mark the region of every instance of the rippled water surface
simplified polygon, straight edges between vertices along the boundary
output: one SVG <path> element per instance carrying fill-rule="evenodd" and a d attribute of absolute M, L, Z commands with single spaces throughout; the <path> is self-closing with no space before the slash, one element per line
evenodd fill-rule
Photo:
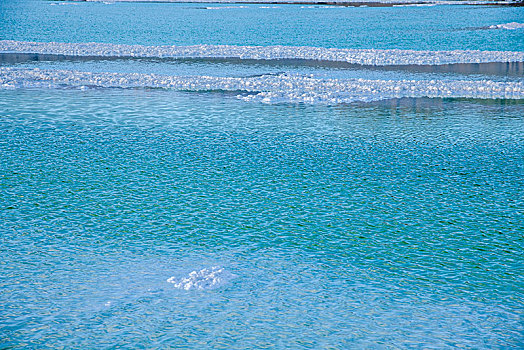
<path fill-rule="evenodd" d="M 255 347 L 455 347 L 509 347 L 522 345 L 522 264 L 524 133 L 521 101 L 402 100 L 363 105 L 332 106 L 270 105 L 244 102 L 220 93 L 189 94 L 172 91 L 114 90 L 0 90 L 0 213 L 1 347 L 97 347 L 125 345 L 234 348 Z"/>
<path fill-rule="evenodd" d="M 101 42 L 150 45 L 188 45 L 211 44 L 244 45 L 280 45 L 380 49 L 447 50 L 463 49 L 523 51 L 524 47 L 522 30 L 487 29 L 491 26 L 523 21 L 524 10 L 520 8 L 473 6 L 397 7 L 380 8 L 288 5 L 186 4 L 145 3 L 59 2 L 36 0 L 3 0 L 0 4 L 0 39 L 48 42 Z"/>
<path fill-rule="evenodd" d="M 523 21 L 522 8 L 469 6 L 366 8 L 190 4 L 61 2 L 0 0 L 0 41 L 0 45 L 20 48 L 0 52 L 0 349 L 83 348 L 283 348 L 331 349 L 394 348 L 524 348 L 523 242 L 524 222 L 524 94 L 521 53 L 473 53 L 486 64 L 470 62 L 473 52 L 454 53 L 460 59 L 447 67 L 438 64 L 453 54 L 434 50 L 523 50 L 522 29 L 488 29 L 497 25 Z M 399 51 L 372 52 L 370 62 L 403 62 L 396 66 L 363 64 L 344 65 L 314 58 L 301 62 L 299 53 L 286 62 L 276 56 L 266 60 L 241 60 L 247 45 L 306 45 L 304 52 L 325 52 L 314 47 L 428 50 L 413 54 L 427 63 L 418 67 Z M 201 45 L 243 45 L 238 56 L 224 60 L 216 46 L 204 58 L 172 59 L 143 55 L 161 45 Z M 99 44 L 75 45 L 85 50 L 84 57 L 51 42 L 153 45 L 132 59 L 108 44 L 117 54 L 105 58 Z M 44 56 L 35 56 L 26 40 L 42 42 Z"/>

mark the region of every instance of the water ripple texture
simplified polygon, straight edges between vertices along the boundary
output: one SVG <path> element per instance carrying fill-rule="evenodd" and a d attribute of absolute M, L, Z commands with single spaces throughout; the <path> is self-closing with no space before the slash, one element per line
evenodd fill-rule
<path fill-rule="evenodd" d="M 161 89 L 1 89 L 0 94 L 0 340 L 4 348 L 100 348 L 142 343 L 147 348 L 209 347 L 214 348 L 374 348 L 386 343 L 406 347 L 472 348 L 517 347 L 521 344 L 523 303 L 522 268 L 524 133 L 521 100 L 400 99 L 359 105 L 287 104 L 248 103 L 218 94 L 190 93 Z M 239 277 L 229 281 L 227 271 Z"/>

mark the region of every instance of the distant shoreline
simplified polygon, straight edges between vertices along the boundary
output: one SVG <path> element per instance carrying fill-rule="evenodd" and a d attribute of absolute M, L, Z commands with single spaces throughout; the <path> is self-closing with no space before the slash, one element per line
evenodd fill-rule
<path fill-rule="evenodd" d="M 234 4 L 249 5 L 253 4 L 258 5 L 308 5 L 312 6 L 316 5 L 348 7 L 386 7 L 409 6 L 422 6 L 445 5 L 469 5 L 478 6 L 482 5 L 491 6 L 508 6 L 517 7 L 524 6 L 524 0 L 518 1 L 463 1 L 459 0 L 429 1 L 409 1 L 390 1 L 386 0 L 368 1 L 347 1 L 343 0 L 339 1 L 314 1 L 300 0 L 296 1 L 290 0 L 277 0 L 273 1 L 269 0 L 220 0 L 216 1 L 196 0 L 50 0 L 48 1 L 65 2 L 114 2 L 137 3 L 175 3 L 208 4 Z"/>

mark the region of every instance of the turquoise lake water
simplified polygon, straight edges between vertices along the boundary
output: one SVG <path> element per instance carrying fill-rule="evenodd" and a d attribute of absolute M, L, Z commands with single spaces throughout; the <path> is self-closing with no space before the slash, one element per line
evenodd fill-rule
<path fill-rule="evenodd" d="M 5 0 L 0 5 L 0 36 L 4 39 L 49 42 L 102 42 L 149 45 L 187 45 L 210 44 L 243 45 L 283 45 L 349 48 L 435 50 L 452 50 L 456 49 L 524 51 L 524 43 L 521 30 L 485 30 L 479 29 L 493 25 L 523 21 L 524 10 L 519 8 L 463 6 L 364 8 L 323 6 L 277 5 L 249 5 L 133 3 L 118 3 L 114 4 L 94 3 L 53 2 L 38 0 Z"/>
<path fill-rule="evenodd" d="M 53 87 L 0 87 L 0 348 L 334 348 L 523 348 L 524 302 L 522 267 L 524 235 L 524 99 L 476 98 L 403 98 L 345 104 L 305 103 L 264 103 L 240 100 L 236 91 L 177 91 L 162 89 L 68 85 L 66 80 Z M 0 2 L 0 40 L 52 42 L 95 42 L 157 45 L 222 44 L 249 45 L 302 45 L 322 47 L 433 50 L 473 49 L 523 51 L 522 30 L 487 30 L 486 26 L 522 21 L 521 8 L 458 6 L 379 8 L 305 8 L 280 5 L 268 10 L 256 4 L 241 8 L 211 4 L 145 4 L 57 3 L 44 1 Z M 413 70 L 349 69 L 240 62 L 120 60 L 61 60 L 2 63 L 1 68 L 223 76 L 288 73 L 343 79 L 357 78 L 395 80 L 457 80 L 523 82 L 522 74 L 504 75 L 418 72 Z"/>

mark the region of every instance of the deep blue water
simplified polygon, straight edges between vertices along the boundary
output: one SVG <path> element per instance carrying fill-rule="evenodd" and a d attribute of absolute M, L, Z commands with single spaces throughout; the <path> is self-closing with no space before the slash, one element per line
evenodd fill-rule
<path fill-rule="evenodd" d="M 332 348 L 522 348 L 524 303 L 522 270 L 524 233 L 524 105 L 522 99 L 405 99 L 338 105 L 246 102 L 237 98 L 238 91 L 181 92 L 158 89 L 111 89 L 66 87 L 45 89 L 0 88 L 0 349 L 51 348 Z M 522 20 L 522 9 L 489 7 L 307 8 L 279 5 L 277 10 L 254 7 L 205 10 L 201 4 L 58 4 L 46 1 L 0 2 L 0 39 L 75 42 L 94 41 L 137 44 L 275 44 L 367 48 L 523 50 L 520 31 L 468 29 Z M 286 69 L 328 77 L 386 79 L 522 80 L 522 76 L 482 76 L 313 67 L 288 67 L 212 62 L 149 62 L 118 60 L 109 61 L 21 63 L 13 66 L 71 70 L 236 76 Z M 215 281 L 191 280 L 191 273 L 215 267 L 222 269 Z M 187 290 L 167 281 L 172 277 L 178 282 L 190 280 Z"/>

